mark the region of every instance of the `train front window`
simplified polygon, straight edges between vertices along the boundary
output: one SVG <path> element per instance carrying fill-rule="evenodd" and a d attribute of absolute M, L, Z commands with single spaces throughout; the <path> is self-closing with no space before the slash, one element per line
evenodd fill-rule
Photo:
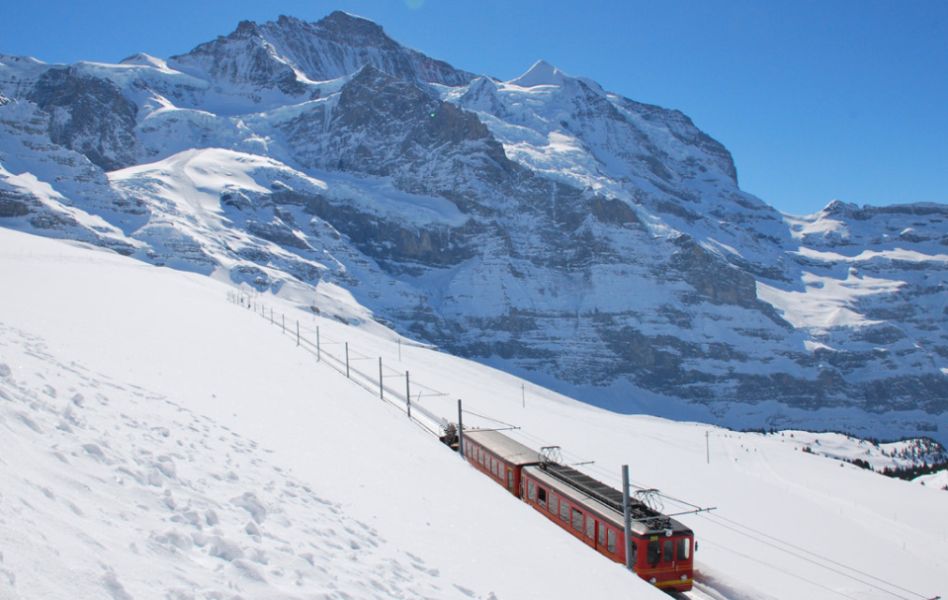
<path fill-rule="evenodd" d="M 688 560 L 690 557 L 690 538 L 679 538 L 678 553 L 678 560 Z"/>
<path fill-rule="evenodd" d="M 666 562 L 670 562 L 674 560 L 674 540 L 666 540 L 664 543 L 663 558 Z"/>
<path fill-rule="evenodd" d="M 657 565 L 660 559 L 661 554 L 660 543 L 657 541 L 649 541 L 647 549 L 647 560 L 649 565 L 653 567 Z"/>

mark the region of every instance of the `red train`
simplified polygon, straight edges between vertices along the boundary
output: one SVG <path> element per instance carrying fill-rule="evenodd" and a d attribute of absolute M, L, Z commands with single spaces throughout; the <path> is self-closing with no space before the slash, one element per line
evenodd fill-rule
<path fill-rule="evenodd" d="M 568 466 L 546 460 L 537 452 L 497 431 L 483 430 L 464 430 L 463 435 L 463 452 L 469 462 L 512 493 L 591 548 L 612 560 L 624 564 L 626 558 L 622 496 L 620 492 Z M 694 532 L 677 521 L 652 509 L 636 499 L 631 499 L 632 565 L 638 575 L 655 586 L 668 591 L 689 591 L 693 586 Z"/>

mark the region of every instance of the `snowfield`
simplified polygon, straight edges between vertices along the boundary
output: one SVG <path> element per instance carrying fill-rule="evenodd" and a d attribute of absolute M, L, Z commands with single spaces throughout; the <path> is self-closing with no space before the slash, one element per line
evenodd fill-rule
<path fill-rule="evenodd" d="M 574 540 L 460 460 L 395 406 L 381 401 L 296 345 L 294 328 L 270 324 L 269 309 L 310 336 L 318 326 L 325 350 L 339 357 L 347 341 L 357 368 L 371 374 L 380 356 L 392 372 L 410 371 L 424 411 L 454 420 L 458 397 L 468 411 L 519 426 L 511 435 L 532 446 L 559 445 L 567 462 L 596 461 L 579 468 L 614 485 L 625 462 L 636 485 L 661 488 L 666 513 L 689 509 L 683 501 L 717 510 L 679 518 L 697 533 L 700 586 L 690 597 L 741 599 L 927 598 L 948 593 L 948 493 L 933 486 L 890 479 L 802 449 L 796 437 L 734 432 L 706 425 L 611 413 L 529 384 L 510 374 L 414 345 L 369 320 L 352 298 L 326 289 L 315 299 L 287 285 L 284 297 L 257 296 L 264 317 L 226 299 L 235 288 L 213 278 L 148 265 L 101 249 L 0 229 L 0 270 L 5 286 L 0 298 L 0 599 L 61 598 L 411 598 L 555 599 L 667 597 Z M 845 440 L 825 437 L 842 457 L 848 456 Z M 307 309 L 314 303 L 338 318 L 322 318 Z M 470 416 L 467 425 L 487 425 L 495 421 Z M 401 390 L 402 380 L 394 375 L 386 384 Z"/>

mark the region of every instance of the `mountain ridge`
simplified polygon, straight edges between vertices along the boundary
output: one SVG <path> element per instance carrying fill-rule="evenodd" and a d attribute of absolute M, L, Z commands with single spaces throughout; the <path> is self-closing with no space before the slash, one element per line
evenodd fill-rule
<path fill-rule="evenodd" d="M 740 189 L 731 153 L 680 112 L 630 100 L 541 61 L 508 83 L 468 73 L 399 45 L 373 22 L 338 11 L 313 24 L 287 16 L 261 24 L 243 21 L 234 31 L 167 60 L 135 54 L 121 64 L 46 65 L 25 59 L 0 58 L 0 93 L 10 100 L 0 107 L 0 222 L 11 227 L 100 243 L 147 261 L 205 273 L 226 272 L 232 281 L 279 293 L 284 286 L 342 286 L 384 323 L 457 353 L 494 364 L 602 406 L 744 426 L 838 428 L 842 418 L 853 431 L 879 436 L 923 434 L 947 441 L 948 377 L 946 210 L 939 204 L 865 208 L 832 202 L 815 215 L 787 216 Z M 51 195 L 19 176 L 30 172 L 56 193 Z"/>

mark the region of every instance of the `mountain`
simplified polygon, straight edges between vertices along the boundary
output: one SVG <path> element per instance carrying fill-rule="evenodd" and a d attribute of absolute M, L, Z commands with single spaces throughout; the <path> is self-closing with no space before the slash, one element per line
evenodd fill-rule
<path fill-rule="evenodd" d="M 939 203 L 869 208 L 833 202 L 815 216 L 786 216 L 740 188 L 732 155 L 681 112 L 630 100 L 541 61 L 510 82 L 474 75 L 401 46 L 368 20 L 336 11 L 315 24 L 288 17 L 265 23 L 242 22 L 234 32 L 167 60 L 138 54 L 118 64 L 47 65 L 32 58 L 0 56 L 0 223 L 19 229 L 96 243 L 146 261 L 211 275 L 284 295 L 306 290 L 314 309 L 349 320 L 373 319 L 449 351 L 505 369 L 592 403 L 617 410 L 712 421 L 739 427 L 838 429 L 881 438 L 923 434 L 948 442 L 947 207 Z M 332 301 L 344 292 L 364 307 L 356 315 Z"/>

